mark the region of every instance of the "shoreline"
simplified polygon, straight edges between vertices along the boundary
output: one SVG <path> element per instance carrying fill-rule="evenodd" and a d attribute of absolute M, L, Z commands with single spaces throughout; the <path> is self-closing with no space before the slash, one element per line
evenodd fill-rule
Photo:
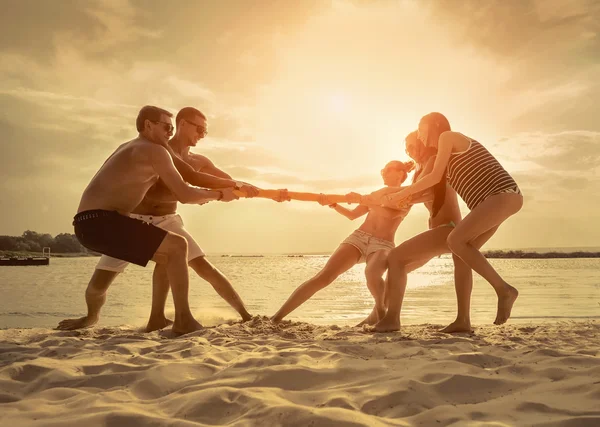
<path fill-rule="evenodd" d="M 585 251 L 563 252 L 554 251 L 548 252 L 539 252 L 516 250 L 491 250 L 482 252 L 487 259 L 591 259 L 600 258 L 600 252 L 589 252 Z M 331 254 L 317 254 L 313 253 L 307 254 L 302 253 L 294 254 L 227 254 L 218 253 L 212 254 L 210 253 L 205 256 L 217 258 L 257 258 L 280 257 L 294 258 L 327 257 Z M 24 251 L 12 251 L 0 250 L 0 257 L 41 257 L 40 253 Z M 100 254 L 88 253 L 52 253 L 50 258 L 80 258 L 97 257 L 101 256 Z"/>
<path fill-rule="evenodd" d="M 19 258 L 22 257 L 43 257 L 39 252 L 21 251 L 0 250 L 0 257 L 15 257 Z M 77 253 L 51 253 L 49 258 L 75 258 L 94 257 L 98 257 L 102 255 L 90 253 L 79 252 Z"/>

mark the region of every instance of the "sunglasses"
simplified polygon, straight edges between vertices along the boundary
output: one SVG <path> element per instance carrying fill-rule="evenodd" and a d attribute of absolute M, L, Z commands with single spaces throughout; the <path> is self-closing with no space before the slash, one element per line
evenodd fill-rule
<path fill-rule="evenodd" d="M 162 124 L 163 129 L 167 132 L 173 132 L 174 128 L 174 126 L 170 123 L 158 121 L 152 121 L 153 123 L 158 124 Z"/>
<path fill-rule="evenodd" d="M 208 132 L 207 128 L 201 125 L 199 125 L 190 121 L 186 119 L 184 119 L 186 122 L 194 126 L 195 126 L 197 131 L 200 135 L 205 136 L 209 133 Z"/>

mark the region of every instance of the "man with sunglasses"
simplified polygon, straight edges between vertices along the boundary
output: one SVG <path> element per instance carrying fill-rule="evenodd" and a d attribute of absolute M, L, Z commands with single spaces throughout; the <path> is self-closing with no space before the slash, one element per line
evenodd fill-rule
<path fill-rule="evenodd" d="M 145 106 L 140 111 L 136 120 L 136 127 L 139 133 L 138 137 L 121 145 L 104 163 L 85 189 L 74 221 L 75 233 L 80 242 L 89 249 L 117 259 L 143 266 L 151 260 L 162 266 L 164 274 L 168 277 L 175 307 L 175 318 L 172 331 L 177 335 L 192 332 L 203 327 L 192 316 L 188 301 L 189 279 L 187 264 L 188 245 L 185 238 L 179 234 L 157 227 L 149 222 L 130 217 L 139 206 L 152 186 L 159 181 L 168 189 L 177 202 L 203 204 L 211 200 L 230 201 L 238 198 L 230 188 L 211 190 L 197 188 L 186 183 L 176 169 L 168 148 L 169 138 L 173 133 L 172 114 L 158 107 Z M 86 298 L 88 305 L 101 306 L 105 299 L 105 292 L 99 295 L 96 288 L 87 287 Z M 74 326 L 84 327 L 94 323 L 89 317 L 84 321 L 77 319 L 69 322 Z"/>
<path fill-rule="evenodd" d="M 142 201 L 134 210 L 132 216 L 166 230 L 185 237 L 188 244 L 188 265 L 193 268 L 200 277 L 210 283 L 219 295 L 236 310 L 244 321 L 251 318 L 241 299 L 227 278 L 206 259 L 202 250 L 191 235 L 185 230 L 182 219 L 177 213 L 177 200 L 165 183 L 160 180 L 151 187 Z M 217 189 L 237 188 L 245 193 L 248 198 L 258 194 L 258 188 L 245 183 L 232 180 L 230 176 L 218 168 L 206 157 L 191 153 L 190 148 L 207 135 L 207 125 L 205 115 L 195 108 L 185 107 L 176 116 L 177 132 L 167 145 L 177 168 L 186 181 L 196 186 Z M 107 256 L 102 256 L 90 281 L 86 293 L 86 300 L 88 307 L 88 315 L 78 319 L 68 319 L 61 322 L 57 328 L 71 330 L 90 326 L 98 322 L 100 310 L 105 301 L 107 290 L 118 274 L 124 271 L 129 262 Z M 153 275 L 153 297 L 151 313 L 146 328 L 148 332 L 166 327 L 173 322 L 165 317 L 164 310 L 169 288 L 169 278 L 165 265 L 157 264 Z"/>

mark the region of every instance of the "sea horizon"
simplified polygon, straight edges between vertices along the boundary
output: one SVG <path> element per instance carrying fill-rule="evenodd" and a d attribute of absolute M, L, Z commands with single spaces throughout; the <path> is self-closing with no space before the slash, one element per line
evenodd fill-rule
<path fill-rule="evenodd" d="M 498 247 L 482 248 L 482 252 L 493 251 L 503 251 L 505 252 L 512 251 L 535 252 L 539 253 L 554 252 L 596 252 L 600 251 L 600 246 L 566 246 L 562 247 L 519 247 L 507 248 Z M 268 256 L 288 256 L 292 255 L 315 256 L 328 256 L 332 254 L 335 249 L 328 251 L 294 252 L 211 252 L 207 252 L 206 256 L 221 256 L 225 255 L 234 256 L 255 256 L 259 255 Z"/>

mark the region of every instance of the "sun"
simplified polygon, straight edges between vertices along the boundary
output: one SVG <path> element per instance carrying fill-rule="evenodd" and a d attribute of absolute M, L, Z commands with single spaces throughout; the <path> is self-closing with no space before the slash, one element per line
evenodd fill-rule
<path fill-rule="evenodd" d="M 327 96 L 326 103 L 327 109 L 331 112 L 339 115 L 347 113 L 349 110 L 349 99 L 345 94 L 341 93 L 332 93 Z"/>

